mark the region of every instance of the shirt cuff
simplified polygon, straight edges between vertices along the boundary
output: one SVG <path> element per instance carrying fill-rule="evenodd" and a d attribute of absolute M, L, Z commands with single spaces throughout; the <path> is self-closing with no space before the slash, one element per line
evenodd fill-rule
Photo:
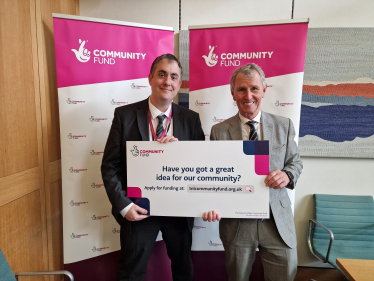
<path fill-rule="evenodd" d="M 130 203 L 129 205 L 120 211 L 120 215 L 121 213 L 122 217 L 125 217 L 127 213 L 132 206 L 133 204 L 134 206 L 134 203 Z"/>
<path fill-rule="evenodd" d="M 293 190 L 295 186 L 294 177 L 292 173 L 292 172 L 285 170 L 281 170 L 286 173 L 290 181 L 289 182 L 286 186 L 286 188 L 288 188 L 292 190 Z"/>

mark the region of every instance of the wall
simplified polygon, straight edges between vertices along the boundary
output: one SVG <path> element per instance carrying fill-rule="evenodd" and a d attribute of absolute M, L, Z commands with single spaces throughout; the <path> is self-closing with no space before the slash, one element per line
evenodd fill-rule
<path fill-rule="evenodd" d="M 252 22 L 257 21 L 278 20 L 291 19 L 292 13 L 292 0 L 270 0 L 266 1 L 248 0 L 237 0 L 233 2 L 224 0 L 207 1 L 191 0 L 181 0 L 181 30 L 187 30 L 189 25 L 201 25 L 225 23 Z"/>
<path fill-rule="evenodd" d="M 60 154 L 59 127 L 52 19 L 52 12 L 59 13 L 78 14 L 78 2 L 74 0 L 40 0 L 18 1 L 5 0 L 0 2 L 0 59 L 2 66 L 0 70 L 0 123 L 2 127 L 0 138 L 0 157 L 1 161 L 0 172 L 0 247 L 4 253 L 14 273 L 21 271 L 62 269 L 62 224 Z M 27 276 L 21 280 L 49 280 L 49 277 L 32 278 Z"/>
<path fill-rule="evenodd" d="M 349 0 L 332 0 L 328 1 L 320 0 L 294 0 L 294 18 L 310 18 L 309 28 L 339 27 L 374 27 L 374 19 L 372 16 L 372 12 L 374 8 L 374 2 L 370 0 L 363 0 L 359 1 Z"/>

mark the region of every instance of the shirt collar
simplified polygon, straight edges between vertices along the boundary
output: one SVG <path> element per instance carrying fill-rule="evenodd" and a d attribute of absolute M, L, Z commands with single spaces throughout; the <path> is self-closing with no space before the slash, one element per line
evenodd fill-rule
<path fill-rule="evenodd" d="M 167 115 L 165 116 L 167 117 L 169 116 L 172 104 L 170 104 L 170 105 L 166 111 L 165 113 L 156 108 L 151 102 L 149 98 L 148 100 L 150 113 L 151 113 L 151 118 L 154 119 L 161 114 Z"/>
<path fill-rule="evenodd" d="M 240 114 L 240 111 L 239 113 L 239 117 L 241 121 L 242 125 L 243 125 L 249 121 L 255 121 L 257 123 L 262 123 L 260 122 L 261 118 L 261 110 L 260 110 L 256 117 L 251 120 L 244 117 Z"/>

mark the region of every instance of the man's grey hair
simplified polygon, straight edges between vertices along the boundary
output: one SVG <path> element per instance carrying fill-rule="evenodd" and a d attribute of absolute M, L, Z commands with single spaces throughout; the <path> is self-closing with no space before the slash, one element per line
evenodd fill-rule
<path fill-rule="evenodd" d="M 247 64 L 238 68 L 232 73 L 230 83 L 230 87 L 231 91 L 234 91 L 235 82 L 236 78 L 237 75 L 240 74 L 246 75 L 252 78 L 253 78 L 252 72 L 254 71 L 258 71 L 257 72 L 260 76 L 263 87 L 264 88 L 266 87 L 265 76 L 264 72 L 263 71 L 258 65 L 254 63 L 249 63 L 251 64 Z"/>

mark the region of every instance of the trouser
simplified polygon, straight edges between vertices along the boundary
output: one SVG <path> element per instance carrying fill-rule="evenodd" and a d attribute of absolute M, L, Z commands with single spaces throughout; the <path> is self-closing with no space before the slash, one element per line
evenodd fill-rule
<path fill-rule="evenodd" d="M 256 249 L 259 249 L 264 269 L 265 281 L 290 281 L 294 280 L 297 270 L 297 253 L 296 248 L 289 248 L 282 239 L 276 227 L 274 219 L 272 217 L 263 221 L 256 219 L 221 219 L 220 224 L 220 235 L 224 246 L 226 257 L 226 265 L 229 281 L 248 281 L 256 255 Z"/>
<path fill-rule="evenodd" d="M 147 264 L 157 236 L 160 230 L 166 245 L 167 253 L 171 261 L 172 276 L 174 281 L 192 281 L 193 277 L 193 267 L 191 259 L 191 254 L 192 234 L 188 227 L 187 218 L 175 217 L 162 217 L 152 216 L 140 221 L 130 222 L 125 219 L 121 220 L 121 231 L 120 235 L 121 243 L 121 251 L 117 274 L 117 281 L 139 281 L 143 280 L 146 272 Z"/>

